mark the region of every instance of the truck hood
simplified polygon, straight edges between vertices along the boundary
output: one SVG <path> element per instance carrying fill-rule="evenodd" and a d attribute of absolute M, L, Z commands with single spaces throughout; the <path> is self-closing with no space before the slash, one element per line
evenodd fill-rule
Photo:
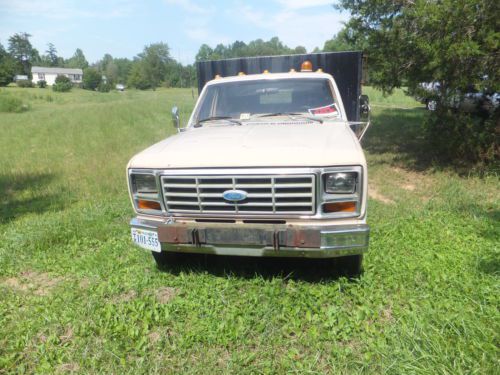
<path fill-rule="evenodd" d="M 364 155 L 355 136 L 345 123 L 337 122 L 328 123 L 279 125 L 275 124 L 213 125 L 190 129 L 159 142 L 133 157 L 129 164 L 129 168 L 145 168 L 158 169 L 181 168 L 254 167 L 311 167 L 364 164 Z"/>

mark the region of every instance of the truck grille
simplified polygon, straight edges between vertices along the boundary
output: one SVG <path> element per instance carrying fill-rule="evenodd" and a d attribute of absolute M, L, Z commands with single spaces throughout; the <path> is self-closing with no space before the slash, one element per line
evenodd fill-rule
<path fill-rule="evenodd" d="M 161 176 L 161 183 L 167 211 L 173 213 L 220 214 L 234 214 L 243 216 L 247 214 L 274 215 L 294 215 L 315 214 L 315 175 L 254 175 L 232 176 L 221 175 L 199 176 L 168 176 Z M 231 202 L 223 199 L 223 193 L 229 190 L 241 190 L 247 193 L 246 199 L 238 202 Z"/>

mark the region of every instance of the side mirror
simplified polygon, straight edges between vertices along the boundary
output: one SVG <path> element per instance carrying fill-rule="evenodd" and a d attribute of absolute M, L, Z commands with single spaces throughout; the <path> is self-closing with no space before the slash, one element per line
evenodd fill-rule
<path fill-rule="evenodd" d="M 369 103 L 369 99 L 367 95 L 361 95 L 360 98 L 360 109 L 359 107 L 360 114 L 359 119 L 360 117 L 360 121 L 364 121 L 367 122 L 369 121 L 371 109 Z"/>
<path fill-rule="evenodd" d="M 350 122 L 349 124 L 351 128 L 358 138 L 360 141 L 370 125 L 370 115 L 371 109 L 369 103 L 369 99 L 367 95 L 360 95 L 359 100 L 359 121 L 355 122 Z"/>
<path fill-rule="evenodd" d="M 172 112 L 172 118 L 173 126 L 177 129 L 181 128 L 180 127 L 180 121 L 179 110 L 177 106 L 174 106 L 172 109 L 171 114 Z"/>

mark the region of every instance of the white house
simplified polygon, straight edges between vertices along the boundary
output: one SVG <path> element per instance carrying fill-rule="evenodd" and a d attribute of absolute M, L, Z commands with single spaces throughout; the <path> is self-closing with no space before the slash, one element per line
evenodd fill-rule
<path fill-rule="evenodd" d="M 38 81 L 45 80 L 47 83 L 47 85 L 53 85 L 57 76 L 62 75 L 67 76 L 74 83 L 82 83 L 83 73 L 82 69 L 65 68 L 53 67 L 41 67 L 33 66 L 31 71 L 32 73 L 32 81 L 35 85 Z"/>

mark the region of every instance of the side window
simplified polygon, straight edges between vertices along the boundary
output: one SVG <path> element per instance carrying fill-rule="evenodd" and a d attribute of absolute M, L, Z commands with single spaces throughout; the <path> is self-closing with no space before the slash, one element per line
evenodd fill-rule
<path fill-rule="evenodd" d="M 212 107 L 213 107 L 216 96 L 217 89 L 213 87 L 209 87 L 206 92 L 205 96 L 203 99 L 198 115 L 196 116 L 197 120 L 201 120 L 212 116 Z"/>

